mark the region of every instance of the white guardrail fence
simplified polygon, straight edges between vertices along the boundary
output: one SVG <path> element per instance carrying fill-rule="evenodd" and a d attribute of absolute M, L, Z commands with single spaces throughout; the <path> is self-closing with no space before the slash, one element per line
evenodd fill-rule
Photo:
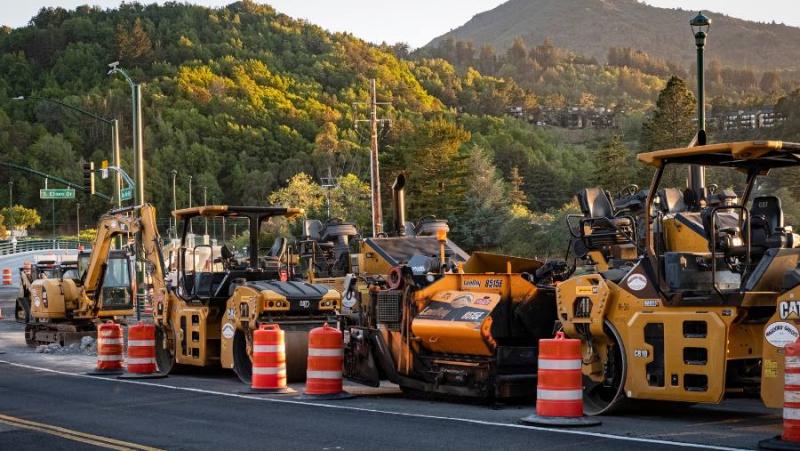
<path fill-rule="evenodd" d="M 75 240 L 43 239 L 32 239 L 28 240 L 4 240 L 0 241 L 0 256 L 12 255 L 29 252 L 52 250 L 67 250 L 78 249 L 81 244 L 88 247 L 88 243 Z"/>

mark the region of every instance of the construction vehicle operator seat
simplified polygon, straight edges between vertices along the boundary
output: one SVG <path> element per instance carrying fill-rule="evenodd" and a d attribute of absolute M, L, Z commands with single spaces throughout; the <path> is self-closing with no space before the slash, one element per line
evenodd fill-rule
<path fill-rule="evenodd" d="M 618 217 L 608 194 L 599 187 L 582 189 L 577 195 L 580 208 L 584 218 L 581 222 L 580 231 L 581 236 L 587 248 L 593 249 L 620 244 L 635 243 L 635 223 L 630 216 Z"/>
<path fill-rule="evenodd" d="M 685 201 L 683 192 L 677 188 L 663 188 L 657 192 L 657 197 L 659 208 L 664 214 L 673 214 L 688 211 L 688 206 Z"/>

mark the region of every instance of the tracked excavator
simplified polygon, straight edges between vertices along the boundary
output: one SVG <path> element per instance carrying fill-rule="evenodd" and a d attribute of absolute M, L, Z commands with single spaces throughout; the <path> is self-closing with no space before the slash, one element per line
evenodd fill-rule
<path fill-rule="evenodd" d="M 26 342 L 31 346 L 43 344 L 58 343 L 63 346 L 79 341 L 84 336 L 94 336 L 96 332 L 96 321 L 132 316 L 134 312 L 134 298 L 136 280 L 130 254 L 126 251 L 111 250 L 114 238 L 121 235 L 136 235 L 141 232 L 142 222 L 140 215 L 147 216 L 153 215 L 151 205 L 139 208 L 129 208 L 114 210 L 102 216 L 97 226 L 97 233 L 85 269 L 80 276 L 74 271 L 61 273 L 54 277 L 42 277 L 32 280 L 28 288 L 29 308 L 25 331 Z"/>
<path fill-rule="evenodd" d="M 718 403 L 729 393 L 759 394 L 765 405 L 779 408 L 783 402 L 784 347 L 800 337 L 800 238 L 784 219 L 800 220 L 800 200 L 791 186 L 800 174 L 800 144 L 777 141 L 751 141 L 694 146 L 638 154 L 639 161 L 656 169 L 645 200 L 643 228 L 630 215 L 618 212 L 602 190 L 588 189 L 578 195 L 584 213 L 575 232 L 593 263 L 592 270 L 560 283 L 557 288 L 557 317 L 568 336 L 582 340 L 585 409 L 588 414 L 606 414 L 625 406 L 627 400 L 640 400 L 697 403 Z M 703 178 L 691 178 L 687 189 L 661 185 L 667 170 L 692 165 L 709 167 L 723 189 L 708 190 Z M 635 252 L 636 236 L 642 236 L 643 247 Z"/>
<path fill-rule="evenodd" d="M 15 319 L 21 323 L 26 323 L 30 321 L 31 300 L 30 295 L 30 288 L 35 280 L 48 278 L 53 279 L 63 278 L 80 279 L 77 260 L 68 256 L 45 256 L 36 259 L 33 263 L 27 261 L 24 267 L 19 268 L 19 277 L 20 283 L 18 296 L 15 303 Z"/>
<path fill-rule="evenodd" d="M 269 249 L 262 247 L 260 232 L 265 223 L 276 217 L 291 218 L 302 214 L 302 210 L 280 207 L 212 205 L 178 210 L 173 213 L 183 230 L 176 262 L 176 273 L 168 285 L 155 286 L 153 299 L 155 323 L 157 327 L 157 365 L 162 372 L 169 372 L 177 365 L 204 367 L 220 367 L 232 369 L 244 383 L 249 383 L 252 375 L 253 332 L 263 323 L 277 323 L 286 332 L 287 354 L 287 378 L 291 381 L 305 380 L 308 330 L 333 320 L 341 305 L 341 294 L 325 285 L 292 280 L 288 242 L 280 236 Z M 193 220 L 206 220 L 247 222 L 248 240 L 245 256 L 236 256 L 230 243 L 222 243 L 219 247 L 203 244 L 193 245 L 188 238 Z M 165 280 L 163 266 L 154 266 L 153 280 Z M 197 255 L 208 255 L 199 261 Z"/>

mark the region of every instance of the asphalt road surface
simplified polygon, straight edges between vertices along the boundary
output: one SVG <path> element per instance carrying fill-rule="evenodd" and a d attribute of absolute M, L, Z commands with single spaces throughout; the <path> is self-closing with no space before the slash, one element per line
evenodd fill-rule
<path fill-rule="evenodd" d="M 619 416 L 602 417 L 601 427 L 557 430 L 519 425 L 518 420 L 534 411 L 529 403 L 492 408 L 482 405 L 405 398 L 394 385 L 371 388 L 347 384 L 346 389 L 358 397 L 340 401 L 300 400 L 297 395 L 242 395 L 244 387 L 230 371 L 222 370 L 174 374 L 164 379 L 128 381 L 84 375 L 95 365 L 95 356 L 40 354 L 25 346 L 21 326 L 8 318 L 0 322 L 0 450 L 79 449 L 189 449 L 434 450 L 509 449 L 564 450 L 755 449 L 759 441 L 780 433 L 780 411 L 765 409 L 756 399 L 731 399 L 718 406 L 698 406 L 667 409 L 658 407 Z M 9 308 L 11 299 L 0 299 L 0 307 Z M 293 385 L 300 392 L 303 385 Z"/>

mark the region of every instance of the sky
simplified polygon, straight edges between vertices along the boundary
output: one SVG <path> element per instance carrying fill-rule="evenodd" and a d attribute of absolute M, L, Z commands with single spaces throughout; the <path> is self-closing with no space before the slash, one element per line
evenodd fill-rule
<path fill-rule="evenodd" d="M 333 31 L 346 31 L 372 42 L 406 42 L 413 48 L 422 46 L 434 38 L 463 24 L 476 14 L 502 4 L 506 0 L 413 0 L 391 1 L 361 0 L 272 0 L 267 2 L 279 11 L 296 18 L 302 18 Z M 796 0 L 644 0 L 654 6 L 695 10 L 699 9 L 720 12 L 739 18 L 764 22 L 774 21 L 800 27 L 800 7 L 796 6 Z M 109 8 L 119 5 L 121 0 L 0 0 L 0 24 L 15 27 L 24 26 L 40 8 L 56 6 L 67 8 L 88 4 Z M 189 2 L 209 6 L 222 6 L 235 0 L 191 0 Z M 141 0 L 142 4 L 153 0 Z"/>

